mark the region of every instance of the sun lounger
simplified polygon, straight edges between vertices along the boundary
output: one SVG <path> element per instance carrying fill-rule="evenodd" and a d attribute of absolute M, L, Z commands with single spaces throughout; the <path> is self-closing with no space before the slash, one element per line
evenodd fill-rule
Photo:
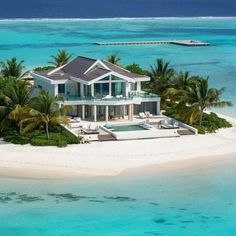
<path fill-rule="evenodd" d="M 81 118 L 79 117 L 74 117 L 74 119 L 76 122 L 80 122 L 81 120 Z"/>
<path fill-rule="evenodd" d="M 143 113 L 145 112 L 141 112 L 140 111 L 139 116 L 141 119 L 147 118 L 147 116 Z"/>
<path fill-rule="evenodd" d="M 85 129 L 84 127 L 82 130 L 85 134 L 99 134 L 99 126 L 97 125 L 90 125 L 92 124 L 88 125 Z"/>
<path fill-rule="evenodd" d="M 145 115 L 150 118 L 150 117 L 154 117 L 153 116 L 150 112 L 147 111 L 143 113 L 145 114 Z"/>
<path fill-rule="evenodd" d="M 169 123 L 169 121 L 168 120 L 164 120 L 161 125 L 161 128 L 166 129 L 178 129 L 179 127 L 178 123 L 176 122 L 172 123 L 174 124 Z"/>

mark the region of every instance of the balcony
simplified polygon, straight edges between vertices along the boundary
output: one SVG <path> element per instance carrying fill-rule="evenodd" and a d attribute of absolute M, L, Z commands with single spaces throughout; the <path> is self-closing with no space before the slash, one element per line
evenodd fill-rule
<path fill-rule="evenodd" d="M 135 92 L 130 92 L 128 97 L 125 97 L 121 95 L 113 96 L 108 95 L 106 96 L 101 97 L 99 96 L 95 97 L 89 96 L 82 97 L 76 96 L 72 96 L 70 95 L 64 96 L 64 103 L 67 104 L 76 105 L 76 103 L 90 105 L 120 105 L 131 104 L 131 103 L 135 104 L 139 104 L 143 101 L 156 101 L 160 100 L 158 95 L 144 92 L 139 93 Z"/>

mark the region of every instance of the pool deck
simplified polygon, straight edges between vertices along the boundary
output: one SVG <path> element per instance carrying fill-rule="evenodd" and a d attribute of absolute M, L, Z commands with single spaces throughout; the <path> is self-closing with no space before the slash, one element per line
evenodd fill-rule
<path fill-rule="evenodd" d="M 196 46 L 210 46 L 210 43 L 208 43 L 196 40 L 166 40 L 162 41 L 139 41 L 115 42 L 96 42 L 95 44 L 99 46 L 111 46 L 128 45 L 156 45 L 169 44 L 183 46 L 189 46 L 187 47 Z"/>
<path fill-rule="evenodd" d="M 151 125 L 151 129 L 147 129 L 135 131 L 123 131 L 121 132 L 113 130 L 106 129 L 104 126 L 106 122 L 102 121 L 94 122 L 88 120 L 84 120 L 78 123 L 76 127 L 68 129 L 76 135 L 82 137 L 88 141 L 109 141 L 122 140 L 139 139 L 160 138 L 175 137 L 179 137 L 182 135 L 189 135 L 194 133 L 190 132 L 188 128 L 184 127 L 180 127 L 176 129 L 165 129 L 159 126 L 158 123 L 163 120 L 170 118 L 163 115 L 159 115 L 151 118 L 141 119 L 137 116 L 134 117 L 133 121 L 129 121 L 128 119 L 120 119 L 109 121 L 109 124 L 114 125 L 138 125 L 144 122 Z M 94 134 L 86 134 L 82 132 L 81 133 L 82 129 L 87 127 L 92 124 L 95 126 L 99 126 L 99 132 Z"/>

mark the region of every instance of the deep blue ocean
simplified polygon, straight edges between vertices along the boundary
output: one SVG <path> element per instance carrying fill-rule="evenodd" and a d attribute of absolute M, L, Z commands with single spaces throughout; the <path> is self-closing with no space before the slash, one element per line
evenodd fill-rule
<path fill-rule="evenodd" d="M 182 16 L 236 16 L 236 2 L 233 0 L 87 0 L 85 1 L 79 0 L 17 0 L 5 1 L 1 0 L 0 14 L 0 18 L 93 18 L 116 17 L 143 17 Z"/>

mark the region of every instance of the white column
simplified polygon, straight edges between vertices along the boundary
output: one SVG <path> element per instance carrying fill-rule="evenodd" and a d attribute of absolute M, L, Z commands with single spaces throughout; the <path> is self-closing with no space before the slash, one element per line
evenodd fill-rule
<path fill-rule="evenodd" d="M 112 93 L 112 85 L 111 80 L 112 82 L 112 77 L 113 76 L 109 75 L 109 94 L 111 97 Z"/>
<path fill-rule="evenodd" d="M 128 82 L 126 82 L 126 97 L 128 97 L 131 90 L 131 84 Z"/>
<path fill-rule="evenodd" d="M 93 110 L 94 122 L 97 122 L 97 106 L 95 104 L 93 107 Z"/>
<path fill-rule="evenodd" d="M 141 92 L 141 81 L 138 81 L 137 84 L 137 92 Z"/>
<path fill-rule="evenodd" d="M 85 118 L 85 105 L 82 105 L 82 120 L 86 119 Z"/>
<path fill-rule="evenodd" d="M 83 97 L 84 97 L 84 84 L 80 83 L 80 96 Z"/>
<path fill-rule="evenodd" d="M 108 122 L 109 118 L 109 107 L 107 104 L 105 107 L 105 121 Z"/>
<path fill-rule="evenodd" d="M 91 96 L 94 97 L 94 84 L 91 84 Z"/>
<path fill-rule="evenodd" d="M 128 106 L 128 119 L 131 120 L 132 120 L 131 114 L 132 112 L 132 108 L 130 103 Z"/>
<path fill-rule="evenodd" d="M 160 113 L 160 100 L 158 100 L 156 106 L 157 104 L 156 109 L 157 115 L 161 114 Z"/>
<path fill-rule="evenodd" d="M 133 121 L 133 111 L 134 113 L 133 108 L 133 104 L 131 104 L 131 121 Z"/>
<path fill-rule="evenodd" d="M 126 114 L 126 106 L 124 104 L 123 109 L 123 120 L 125 118 Z"/>
<path fill-rule="evenodd" d="M 58 84 L 55 84 L 54 87 L 54 96 L 57 96 L 58 94 Z"/>

